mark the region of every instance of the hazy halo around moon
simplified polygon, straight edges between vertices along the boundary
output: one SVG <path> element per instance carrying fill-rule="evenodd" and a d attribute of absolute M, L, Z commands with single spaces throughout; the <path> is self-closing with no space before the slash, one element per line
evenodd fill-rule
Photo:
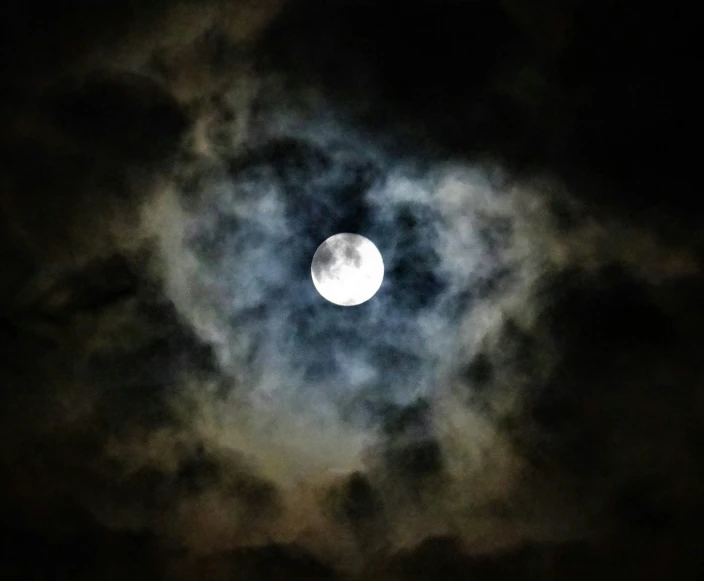
<path fill-rule="evenodd" d="M 384 273 L 384 263 L 380 252 L 371 240 L 361 235 L 349 233 L 339 233 L 328 238 L 317 249 L 313 257 L 311 267 L 311 275 L 315 288 L 326 300 L 341 306 L 355 306 L 365 302 L 374 296 L 382 284 Z"/>

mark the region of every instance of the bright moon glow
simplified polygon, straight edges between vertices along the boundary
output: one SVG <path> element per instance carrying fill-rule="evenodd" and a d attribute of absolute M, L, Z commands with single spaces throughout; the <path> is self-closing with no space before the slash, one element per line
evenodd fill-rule
<path fill-rule="evenodd" d="M 341 306 L 356 306 L 369 300 L 380 288 L 384 274 L 384 266 L 382 256 L 374 244 L 364 236 L 348 233 L 340 233 L 330 237 L 319 246 L 314 255 L 311 266 L 311 276 L 316 289 L 328 301 Z"/>

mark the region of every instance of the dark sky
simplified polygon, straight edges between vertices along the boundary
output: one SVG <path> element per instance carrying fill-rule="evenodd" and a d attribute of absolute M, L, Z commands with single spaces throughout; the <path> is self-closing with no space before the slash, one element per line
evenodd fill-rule
<path fill-rule="evenodd" d="M 65 5 L 29 1 L 2 8 L 0 113 L 0 483 L 0 577 L 10 579 L 216 579 L 597 579 L 699 579 L 704 569 L 700 549 L 704 519 L 704 391 L 703 228 L 698 176 L 693 15 L 621 1 L 562 1 L 213 0 L 81 1 Z M 315 293 L 309 266 L 318 244 L 338 232 L 356 232 L 373 240 L 384 257 L 387 277 L 375 298 L 354 308 L 337 307 Z"/>

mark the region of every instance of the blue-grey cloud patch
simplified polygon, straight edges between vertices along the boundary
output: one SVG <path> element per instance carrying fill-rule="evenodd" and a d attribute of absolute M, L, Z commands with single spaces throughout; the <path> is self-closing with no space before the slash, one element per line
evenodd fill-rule
<path fill-rule="evenodd" d="M 278 515 L 262 526 L 271 539 L 301 544 L 324 558 L 348 565 L 377 551 L 393 551 L 436 535 L 454 535 L 478 551 L 538 539 L 579 537 L 591 533 L 601 520 L 602 499 L 585 508 L 576 498 L 575 477 L 552 441 L 568 442 L 567 434 L 551 432 L 540 412 L 563 365 L 577 365 L 550 322 L 552 304 L 562 300 L 549 285 L 569 268 L 597 278 L 604 264 L 621 264 L 639 284 L 676 277 L 692 265 L 679 250 L 653 250 L 650 236 L 627 225 L 593 218 L 549 176 L 516 179 L 499 165 L 431 155 L 375 132 L 363 131 L 312 90 L 304 96 L 284 91 L 277 75 L 259 78 L 249 102 L 223 98 L 231 113 L 209 119 L 247 119 L 247 123 L 218 124 L 218 143 L 187 155 L 169 185 L 145 205 L 143 229 L 156 244 L 155 266 L 182 320 L 213 350 L 218 370 L 217 390 L 194 378 L 185 382 L 176 399 L 192 402 L 193 436 L 208 442 L 208 447 L 234 451 L 246 461 L 247 470 L 273 485 L 280 498 Z M 385 260 L 385 283 L 371 300 L 351 309 L 334 306 L 318 295 L 309 277 L 312 257 L 322 240 L 341 232 L 359 233 L 373 240 Z M 565 216 L 576 217 L 565 229 Z"/>
<path fill-rule="evenodd" d="M 180 395 L 195 402 L 204 423 L 195 430 L 213 446 L 237 450 L 256 474 L 273 482 L 289 505 L 270 531 L 277 538 L 300 541 L 306 526 L 316 531 L 304 544 L 318 551 L 332 543 L 343 554 L 358 554 L 361 538 L 350 531 L 325 534 L 344 525 L 325 508 L 327 501 L 314 490 L 334 489 L 347 478 L 357 478 L 384 507 L 374 525 L 391 547 L 420 541 L 428 535 L 459 532 L 468 538 L 499 538 L 510 524 L 488 508 L 513 496 L 527 466 L 498 419 L 522 414 L 522 387 L 552 365 L 551 356 L 544 357 L 526 372 L 511 364 L 493 371 L 490 390 L 484 393 L 470 381 L 472 361 L 519 349 L 503 341 L 508 322 L 530 335 L 538 305 L 533 299 L 537 279 L 553 267 L 551 217 L 538 193 L 511 182 L 500 168 L 448 159 L 429 161 L 411 150 L 403 152 L 376 135 L 358 135 L 323 102 L 309 125 L 306 110 L 278 100 L 274 90 L 250 122 L 246 140 L 232 133 L 229 147 L 190 157 L 175 175 L 172 184 L 145 206 L 144 230 L 157 240 L 157 264 L 168 295 L 183 319 L 215 353 L 222 387 L 213 392 L 194 379 Z M 359 233 L 373 240 L 385 260 L 385 283 L 371 300 L 351 309 L 334 306 L 318 295 L 309 277 L 312 257 L 322 240 L 341 232 Z M 302 522 L 294 525 L 289 512 L 296 503 L 310 508 Z M 519 536 L 548 532 L 526 521 Z M 304 486 L 306 501 L 295 491 Z"/>

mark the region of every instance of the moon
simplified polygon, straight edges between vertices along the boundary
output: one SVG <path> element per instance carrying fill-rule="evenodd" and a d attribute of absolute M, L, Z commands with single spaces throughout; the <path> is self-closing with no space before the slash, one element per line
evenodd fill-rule
<path fill-rule="evenodd" d="M 361 235 L 349 233 L 339 233 L 328 238 L 316 250 L 311 263 L 311 276 L 315 287 L 322 297 L 338 306 L 354 306 L 364 303 L 373 297 L 381 286 L 384 275 L 384 265 L 382 255 L 372 241 Z"/>

